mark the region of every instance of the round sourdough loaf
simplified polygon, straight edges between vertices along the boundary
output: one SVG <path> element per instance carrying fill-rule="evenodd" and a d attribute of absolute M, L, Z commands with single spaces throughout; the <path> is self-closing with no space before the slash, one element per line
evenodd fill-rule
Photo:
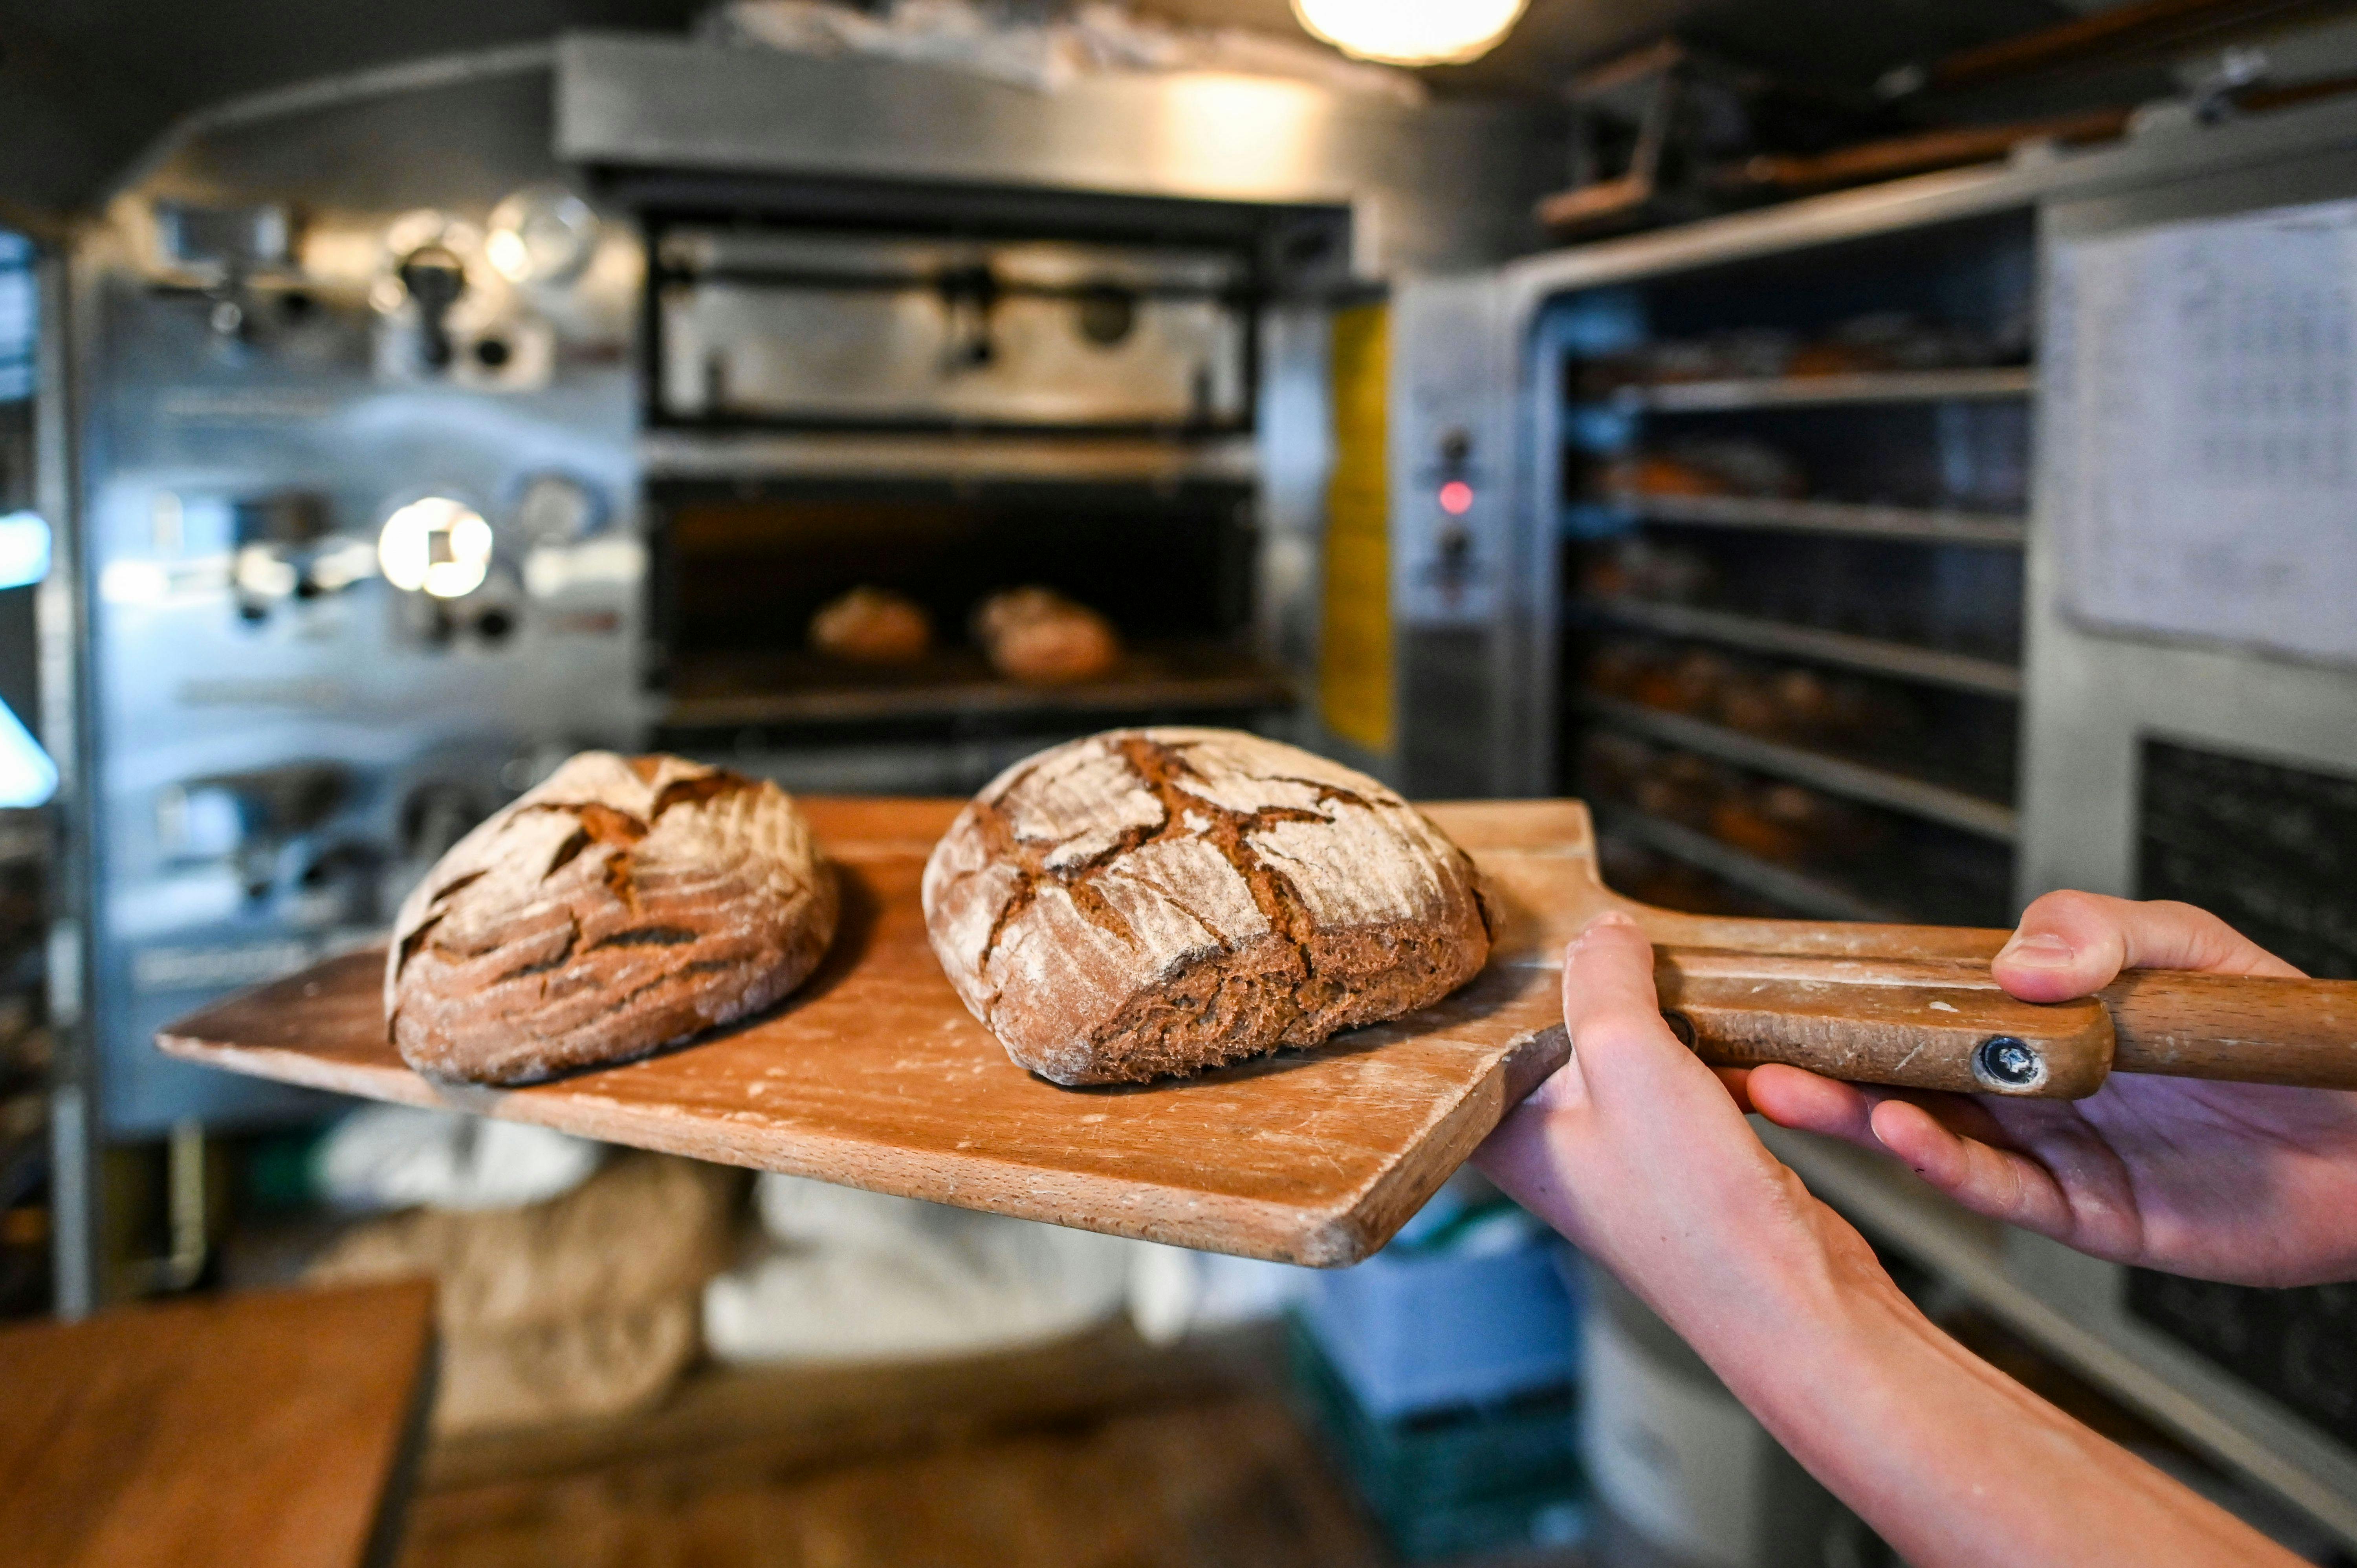
<path fill-rule="evenodd" d="M 993 669 L 1010 680 L 1031 684 L 1070 683 L 1099 679 L 1111 671 L 1120 660 L 1122 645 L 1110 621 L 1099 613 L 1045 588 L 1034 586 L 1004 591 L 987 597 L 973 613 L 973 630 Z"/>
<path fill-rule="evenodd" d="M 813 618 L 808 633 L 812 646 L 823 655 L 853 662 L 874 664 L 908 664 L 921 660 L 931 646 L 931 622 L 922 607 L 904 596 L 862 585 L 822 607 Z"/>
<path fill-rule="evenodd" d="M 1474 977 L 1486 961 L 1490 937 L 1470 860 L 1416 811 L 1376 780 L 1297 748 L 1235 731 L 1167 727 L 1114 731 L 1049 749 L 1000 774 L 960 815 L 929 858 L 921 891 L 930 940 L 958 994 L 1019 1064 L 1061 1084 L 1131 1081 L 1199 1070 L 1288 1047 L 1315 1046 L 1338 1031 L 1397 1016 L 1437 1000 Z"/>
<path fill-rule="evenodd" d="M 761 1008 L 785 995 L 815 968 L 834 935 L 839 905 L 835 883 L 793 801 L 775 785 L 672 757 L 587 752 L 569 759 L 545 781 L 481 823 L 446 854 L 398 911 L 383 995 L 391 1037 L 409 1066 L 431 1076 L 492 1083 L 525 1083 L 572 1069 L 629 1059 Z"/>

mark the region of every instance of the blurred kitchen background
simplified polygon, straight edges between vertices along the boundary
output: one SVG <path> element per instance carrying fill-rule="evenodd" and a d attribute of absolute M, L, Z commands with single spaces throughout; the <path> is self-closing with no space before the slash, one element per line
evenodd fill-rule
<path fill-rule="evenodd" d="M 2357 5 L 2297 0 L 551 0 L 339 8 L 274 0 L 0 0 L 0 1316 L 74 1317 L 141 1297 L 428 1273 L 442 1281 L 440 1398 L 397 1559 L 405 1563 L 1602 1563 L 1864 1567 L 1894 1559 L 1770 1442 L 1660 1323 L 1469 1173 L 1368 1264 L 1330 1274 L 1182 1252 L 276 1087 L 161 1058 L 153 1031 L 209 1000 L 378 939 L 404 892 L 461 832 L 582 746 L 679 750 L 812 792 L 963 793 L 1042 745 L 1123 722 L 1239 725 L 1332 754 L 1423 798 L 1579 794 L 1597 811 L 1608 881 L 1641 899 L 1702 911 L 1997 925 L 2057 885 L 2198 901 L 2315 973 L 2357 977 L 2357 564 L 2345 500 L 2357 468 Z M 2129 1273 L 1968 1218 L 1874 1163 L 1786 1136 L 1777 1148 L 1874 1240 L 1904 1285 L 1972 1348 L 2322 1563 L 2357 1550 L 2357 1287 L 2260 1292 Z M 2152 429 L 2138 385 L 2215 403 L 2217 457 L 2286 494 L 2281 536 L 2213 539 L 2180 507 L 2196 592 L 2119 543 Z M 975 624 L 985 596 L 1035 586 L 1103 633 L 1073 667 L 1027 669 Z"/>

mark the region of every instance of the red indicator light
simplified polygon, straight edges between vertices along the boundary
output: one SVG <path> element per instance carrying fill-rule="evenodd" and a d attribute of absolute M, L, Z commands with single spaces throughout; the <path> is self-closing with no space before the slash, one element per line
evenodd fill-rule
<path fill-rule="evenodd" d="M 1474 499 L 1474 491 L 1469 484 L 1462 480 L 1450 480 L 1441 486 L 1437 494 L 1438 505 L 1444 512 L 1453 517 L 1461 517 L 1470 510 Z"/>

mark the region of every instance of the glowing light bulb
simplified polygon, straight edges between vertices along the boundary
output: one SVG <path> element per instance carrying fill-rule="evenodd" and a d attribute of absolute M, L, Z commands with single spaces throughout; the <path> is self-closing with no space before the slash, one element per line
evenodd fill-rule
<path fill-rule="evenodd" d="M 1437 493 L 1438 505 L 1444 512 L 1452 517 L 1461 517 L 1470 510 L 1474 499 L 1474 491 L 1469 484 L 1462 480 L 1449 480 L 1442 485 Z"/>
<path fill-rule="evenodd" d="M 395 510 L 384 522 L 378 542 L 378 560 L 385 578 L 397 587 L 445 598 L 458 598 L 480 586 L 487 576 L 494 548 L 490 527 L 475 510 L 449 498 L 435 496 L 414 501 Z"/>
<path fill-rule="evenodd" d="M 1294 14 L 1305 29 L 1352 57 L 1392 64 L 1412 66 L 1462 63 L 1480 58 L 1501 40 L 1525 10 L 1528 0 L 1292 0 Z"/>
<path fill-rule="evenodd" d="M 0 589 L 36 585 L 48 575 L 51 555 L 51 533 L 46 520 L 33 511 L 16 511 L 0 517 Z"/>

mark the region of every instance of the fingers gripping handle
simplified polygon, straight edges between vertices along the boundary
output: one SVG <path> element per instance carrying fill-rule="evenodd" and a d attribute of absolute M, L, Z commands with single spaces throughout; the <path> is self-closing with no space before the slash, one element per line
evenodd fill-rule
<path fill-rule="evenodd" d="M 1946 960 L 1848 959 L 1664 947 L 1656 950 L 1656 981 L 1664 1016 L 1703 1059 L 1714 1066 L 1794 1065 L 1847 1081 L 2042 1098 L 2080 1098 L 2095 1091 L 2111 1069 L 2357 1090 L 2357 983 L 2133 970 L 2094 997 L 2049 1005 L 2017 1001 L 1996 985 L 1983 962 Z"/>

